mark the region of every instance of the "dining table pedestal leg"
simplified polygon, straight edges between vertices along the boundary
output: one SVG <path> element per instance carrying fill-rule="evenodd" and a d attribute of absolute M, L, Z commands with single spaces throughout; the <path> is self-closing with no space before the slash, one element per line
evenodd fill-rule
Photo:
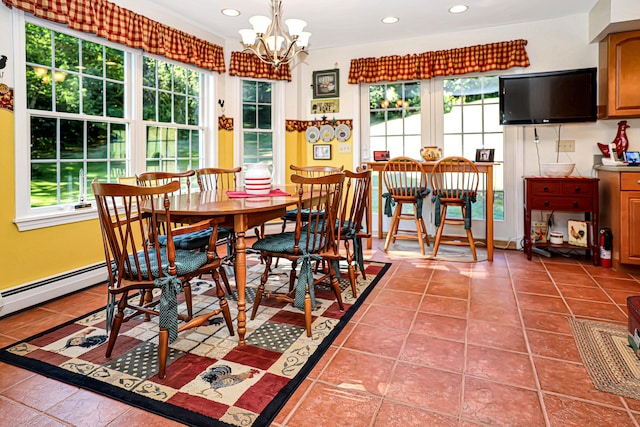
<path fill-rule="evenodd" d="M 234 229 L 236 233 L 235 249 L 236 249 L 235 257 L 236 263 L 235 268 L 236 284 L 238 295 L 237 299 L 238 313 L 237 324 L 239 343 L 240 347 L 246 344 L 245 340 L 246 326 L 246 253 L 245 233 L 248 227 L 247 224 L 248 222 L 246 217 L 242 215 L 236 215 L 234 221 Z"/>

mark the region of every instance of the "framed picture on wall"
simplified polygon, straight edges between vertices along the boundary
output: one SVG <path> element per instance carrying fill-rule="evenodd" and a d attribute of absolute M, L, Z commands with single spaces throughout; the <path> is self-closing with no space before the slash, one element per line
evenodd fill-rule
<path fill-rule="evenodd" d="M 477 149 L 476 152 L 476 156 L 475 161 L 478 162 L 493 162 L 494 160 L 494 149 Z"/>
<path fill-rule="evenodd" d="M 331 145 L 329 144 L 317 144 L 313 146 L 313 159 L 316 160 L 331 160 Z"/>
<path fill-rule="evenodd" d="M 313 99 L 322 98 L 339 98 L 339 69 L 333 69 L 331 70 L 313 71 Z"/>

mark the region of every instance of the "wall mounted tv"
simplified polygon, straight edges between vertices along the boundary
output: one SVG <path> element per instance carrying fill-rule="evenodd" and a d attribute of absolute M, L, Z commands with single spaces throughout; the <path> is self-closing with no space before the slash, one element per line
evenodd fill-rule
<path fill-rule="evenodd" d="M 582 122 L 597 121 L 597 72 L 596 68 L 581 69 L 525 74 L 499 76 L 500 109 L 500 121 L 502 125 L 517 125 L 559 123 Z"/>

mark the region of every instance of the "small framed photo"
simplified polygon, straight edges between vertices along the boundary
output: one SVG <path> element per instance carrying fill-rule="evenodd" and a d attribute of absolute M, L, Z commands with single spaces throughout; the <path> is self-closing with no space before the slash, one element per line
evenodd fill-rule
<path fill-rule="evenodd" d="M 333 70 L 313 71 L 313 99 L 322 98 L 339 98 L 339 69 L 331 69 Z"/>
<path fill-rule="evenodd" d="M 331 160 L 331 145 L 329 144 L 317 144 L 313 146 L 313 159 L 316 160 Z"/>
<path fill-rule="evenodd" d="M 493 162 L 494 160 L 494 149 L 477 149 L 476 152 L 476 157 L 475 161 L 478 162 Z"/>

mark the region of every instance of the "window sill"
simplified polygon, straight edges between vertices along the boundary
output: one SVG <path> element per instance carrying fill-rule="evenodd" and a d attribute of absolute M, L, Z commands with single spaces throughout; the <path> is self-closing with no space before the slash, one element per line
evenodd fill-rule
<path fill-rule="evenodd" d="M 49 212 L 43 214 L 26 216 L 15 218 L 13 222 L 17 225 L 19 231 L 26 231 L 55 226 L 90 220 L 97 219 L 97 211 L 95 207 L 84 208 L 80 209 L 73 209 L 73 207 L 69 207 L 67 208 L 61 208 L 60 211 L 54 212 L 49 211 Z"/>

